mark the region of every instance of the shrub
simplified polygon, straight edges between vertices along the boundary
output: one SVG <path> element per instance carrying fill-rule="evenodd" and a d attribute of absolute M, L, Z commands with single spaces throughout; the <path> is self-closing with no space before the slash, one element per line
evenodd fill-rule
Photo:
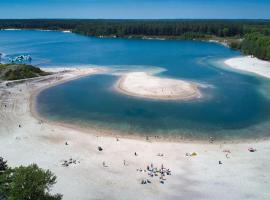
<path fill-rule="evenodd" d="M 61 200 L 63 196 L 59 194 L 53 195 L 50 194 L 51 187 L 56 183 L 56 177 L 53 173 L 48 170 L 44 170 L 40 168 L 35 164 L 26 167 L 22 166 L 14 168 L 9 168 L 0 174 L 0 192 L 6 200 Z"/>

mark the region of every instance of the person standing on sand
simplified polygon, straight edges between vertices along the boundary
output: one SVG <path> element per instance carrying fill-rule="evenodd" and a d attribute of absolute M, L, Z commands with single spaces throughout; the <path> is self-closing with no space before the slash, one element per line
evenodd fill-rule
<path fill-rule="evenodd" d="M 128 165 L 126 161 L 127 160 L 123 160 L 124 167 L 125 166 L 127 166 Z"/>

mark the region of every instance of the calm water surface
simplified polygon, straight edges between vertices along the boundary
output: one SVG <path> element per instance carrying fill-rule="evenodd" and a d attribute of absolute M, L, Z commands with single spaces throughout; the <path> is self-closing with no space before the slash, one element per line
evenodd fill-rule
<path fill-rule="evenodd" d="M 86 37 L 70 33 L 35 31 L 0 31 L 0 52 L 4 52 L 6 58 L 21 54 L 30 54 L 33 58 L 33 64 L 48 67 L 71 66 L 104 66 L 119 70 L 150 70 L 161 68 L 167 70 L 157 76 L 180 78 L 198 82 L 208 87 L 202 88 L 204 98 L 188 102 L 148 100 L 139 98 L 131 97 L 115 92 L 113 85 L 119 77 L 112 74 L 104 74 L 91 76 L 72 81 L 45 90 L 37 97 L 37 109 L 42 116 L 55 120 L 87 126 L 102 127 L 109 129 L 122 131 L 131 134 L 146 134 L 177 135 L 191 137 L 205 138 L 209 136 L 214 136 L 219 138 L 238 137 L 264 137 L 270 135 L 269 131 L 270 101 L 268 95 L 269 81 L 257 77 L 224 70 L 218 61 L 231 57 L 240 55 L 239 53 L 218 44 L 192 41 L 129 40 L 125 39 L 101 39 Z"/>

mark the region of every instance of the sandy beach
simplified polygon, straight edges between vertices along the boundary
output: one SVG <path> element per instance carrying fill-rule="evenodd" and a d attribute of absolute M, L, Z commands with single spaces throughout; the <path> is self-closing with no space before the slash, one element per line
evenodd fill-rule
<path fill-rule="evenodd" d="M 56 74 L 45 77 L 36 78 L 7 86 L 5 82 L 0 83 L 0 104 L 1 108 L 0 117 L 0 148 L 1 156 L 8 160 L 10 166 L 28 165 L 36 162 L 41 168 L 49 169 L 57 175 L 57 183 L 52 192 L 58 192 L 63 194 L 65 200 L 89 200 L 106 199 L 117 200 L 160 199 L 165 200 L 188 199 L 233 200 L 246 199 L 269 200 L 270 172 L 270 141 L 260 141 L 236 143 L 217 142 L 209 143 L 208 141 L 195 143 L 157 141 L 150 137 L 148 141 L 102 136 L 102 130 L 85 132 L 65 126 L 43 121 L 34 117 L 31 111 L 31 97 L 39 91 L 50 86 L 84 76 L 99 73 L 100 69 L 87 69 L 55 70 Z M 150 177 L 146 168 L 152 164 L 159 169 L 162 165 L 171 171 L 171 175 L 165 175 L 164 184 L 160 183 L 160 176 Z M 76 160 L 66 167 L 62 165 L 64 160 Z M 257 148 L 257 152 L 248 152 L 249 147 Z M 141 184 L 141 182 L 148 179 L 152 182 L 147 184 Z M 100 145 L 102 151 L 97 150 Z M 197 155 L 191 156 L 194 151 Z"/>
<path fill-rule="evenodd" d="M 145 72 L 132 72 L 126 74 L 122 76 L 118 82 L 117 81 L 116 87 L 119 91 L 124 93 L 128 95 L 134 96 L 154 99 L 177 100 L 188 100 L 197 98 L 202 97 L 197 86 L 195 83 L 188 82 L 186 81 L 166 78 L 162 78 L 156 77 Z"/>
<path fill-rule="evenodd" d="M 224 61 L 224 63 L 228 66 L 232 68 L 243 72 L 252 73 L 266 78 L 270 78 L 270 62 L 258 59 L 258 58 L 250 56 L 240 56 L 242 57 L 231 58 Z"/>

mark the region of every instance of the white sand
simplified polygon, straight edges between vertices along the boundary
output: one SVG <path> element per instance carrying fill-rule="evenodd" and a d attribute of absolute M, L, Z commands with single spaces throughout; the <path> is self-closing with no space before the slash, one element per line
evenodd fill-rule
<path fill-rule="evenodd" d="M 14 166 L 36 163 L 43 168 L 49 169 L 57 175 L 58 181 L 53 191 L 63 193 L 65 200 L 94 200 L 98 199 L 123 200 L 136 200 L 140 199 L 153 200 L 176 200 L 180 199 L 221 200 L 237 200 L 241 199 L 264 200 L 270 200 L 270 158 L 270 141 L 235 144 L 186 143 L 182 142 L 177 143 L 156 141 L 150 137 L 150 141 L 143 141 L 120 138 L 118 142 L 114 137 L 96 136 L 103 134 L 102 130 L 96 131 L 89 130 L 87 134 L 81 131 L 47 122 L 42 122 L 30 113 L 31 95 L 42 88 L 88 74 L 98 72 L 98 70 L 92 69 L 88 71 L 78 70 L 62 73 L 45 78 L 34 79 L 28 82 L 8 87 L 0 83 L 0 155 L 7 159 L 9 165 Z M 172 170 L 172 176 L 167 177 L 164 185 L 159 183 L 157 178 L 149 178 L 146 173 L 136 171 L 137 168 L 144 168 L 152 162 L 155 166 L 163 164 Z M 61 161 L 70 158 L 77 159 L 80 163 L 66 167 L 61 167 Z M 141 178 L 147 178 L 151 180 L 153 184 L 140 185 Z M 191 157 L 186 157 L 185 152 L 197 152 L 199 156 Z M 248 152 L 247 147 L 254 147 L 259 150 L 254 153 Z M 227 159 L 223 150 L 228 149 L 232 152 Z M 98 146 L 102 146 L 105 150 L 101 152 L 96 151 Z M 101 165 L 104 160 L 107 165 L 106 169 Z M 158 153 L 164 153 L 163 157 L 157 156 Z M 220 159 L 224 163 L 221 165 L 217 164 Z M 127 162 L 127 166 L 123 166 L 123 160 Z M 134 156 L 134 152 L 138 152 L 138 156 Z"/>
<path fill-rule="evenodd" d="M 242 57 L 238 57 L 225 60 L 225 64 L 234 69 L 250 73 L 253 73 L 266 78 L 270 78 L 270 62 L 261 60 L 257 58 L 249 56 L 240 56 Z"/>
<path fill-rule="evenodd" d="M 155 77 L 144 72 L 133 72 L 125 74 L 121 77 L 116 86 L 119 89 L 117 90 L 129 95 L 148 98 L 159 99 L 180 99 L 178 100 L 198 98 L 201 96 L 196 84 L 189 82 L 180 80 L 164 78 Z"/>

